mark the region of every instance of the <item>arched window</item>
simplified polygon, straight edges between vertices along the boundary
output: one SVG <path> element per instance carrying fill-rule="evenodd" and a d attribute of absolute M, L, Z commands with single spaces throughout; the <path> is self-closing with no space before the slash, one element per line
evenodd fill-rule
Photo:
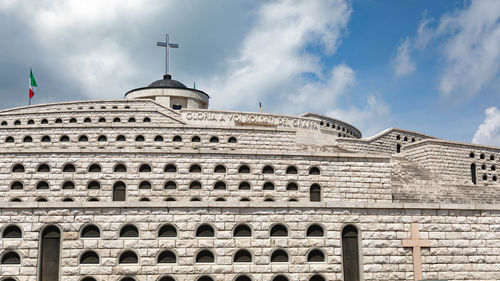
<path fill-rule="evenodd" d="M 473 184 L 476 184 L 477 182 L 476 165 L 477 164 L 473 163 L 471 165 L 471 179 Z"/>
<path fill-rule="evenodd" d="M 141 197 L 139 201 L 144 202 L 151 201 L 149 198 L 145 197 L 142 198 Z"/>
<path fill-rule="evenodd" d="M 214 279 L 209 276 L 205 276 L 207 275 L 203 276 L 202 276 L 195 281 L 214 281 Z"/>
<path fill-rule="evenodd" d="M 360 280 L 359 254 L 358 245 L 358 231 L 353 225 L 349 225 L 344 227 L 342 231 L 342 247 L 343 267 L 344 281 L 356 281 Z"/>
<path fill-rule="evenodd" d="M 163 276 L 157 281 L 175 281 L 175 279 L 173 277 L 169 276 Z"/>
<path fill-rule="evenodd" d="M 74 165 L 72 164 L 66 164 L 63 168 L 63 172 L 68 173 L 77 171 L 76 170 L 76 169 Z"/>
<path fill-rule="evenodd" d="M 42 164 L 38 166 L 37 171 L 38 172 L 42 173 L 46 173 L 50 172 L 50 167 L 46 164 Z"/>
<path fill-rule="evenodd" d="M 71 202 L 75 201 L 71 198 L 67 197 L 68 198 L 65 198 L 61 201 L 66 202 Z"/>
<path fill-rule="evenodd" d="M 193 136 L 191 140 L 191 142 L 201 142 L 201 140 L 199 136 Z"/>
<path fill-rule="evenodd" d="M 325 281 L 325 278 L 322 276 L 318 274 L 313 275 L 312 277 L 310 277 L 308 281 Z"/>
<path fill-rule="evenodd" d="M 274 190 L 275 188 L 274 184 L 271 182 L 265 182 L 263 186 L 263 190 Z"/>
<path fill-rule="evenodd" d="M 244 181 L 240 183 L 238 188 L 240 189 L 238 190 L 250 190 L 251 188 L 251 187 L 250 183 L 249 183 L 245 181 Z"/>
<path fill-rule="evenodd" d="M 87 185 L 87 189 L 100 189 L 101 186 L 99 182 L 97 181 L 90 181 Z M 100 170 L 100 168 L 98 165 L 97 168 L 98 166 Z M 64 190 L 64 187 L 63 188 Z"/>
<path fill-rule="evenodd" d="M 139 185 L 139 189 L 151 189 L 152 187 L 150 182 L 148 181 L 142 181 Z"/>
<path fill-rule="evenodd" d="M 228 139 L 228 143 L 237 143 L 237 139 L 235 137 L 231 137 Z"/>
<path fill-rule="evenodd" d="M 119 257 L 119 264 L 137 264 L 138 262 L 138 258 L 136 254 L 132 251 L 125 251 L 121 253 Z"/>
<path fill-rule="evenodd" d="M 99 200 L 99 199 L 94 197 L 90 197 L 87 201 L 92 202 L 98 202 Z"/>
<path fill-rule="evenodd" d="M 154 141 L 157 142 L 163 142 L 164 140 L 164 139 L 161 135 L 157 135 L 156 137 L 155 135 Z"/>
<path fill-rule="evenodd" d="M 126 141 L 126 137 L 123 135 L 119 135 L 116 137 L 116 141 L 121 142 Z"/>
<path fill-rule="evenodd" d="M 96 281 L 96 279 L 92 277 L 86 277 L 81 280 L 82 281 Z"/>
<path fill-rule="evenodd" d="M 250 169 L 249 166 L 245 165 L 241 165 L 238 170 L 238 173 L 250 173 Z"/>
<path fill-rule="evenodd" d="M 49 186 L 48 182 L 45 181 L 41 181 L 37 183 L 36 188 L 38 190 L 42 190 L 49 189 Z"/>
<path fill-rule="evenodd" d="M 233 262 L 236 263 L 252 262 L 252 257 L 251 252 L 245 249 L 241 249 L 236 252 L 233 258 Z"/>
<path fill-rule="evenodd" d="M 264 167 L 262 171 L 263 174 L 274 174 L 274 168 L 271 166 L 268 165 Z"/>
<path fill-rule="evenodd" d="M 175 165 L 171 164 L 167 164 L 164 169 L 164 172 L 169 173 L 176 173 L 177 171 L 177 167 Z"/>
<path fill-rule="evenodd" d="M 279 249 L 274 251 L 273 251 L 271 255 L 271 263 L 278 262 L 288 262 L 289 258 L 288 259 L 288 254 L 285 250 Z"/>
<path fill-rule="evenodd" d="M 33 119 L 29 119 L 31 120 L 28 120 L 27 124 L 30 125 L 34 124 L 35 123 Z"/>
<path fill-rule="evenodd" d="M 126 199 L 126 186 L 124 182 L 120 181 L 118 181 L 113 185 L 113 189 L 112 200 L 115 201 L 125 201 Z"/>
<path fill-rule="evenodd" d="M 121 281 L 136 281 L 136 279 L 132 277 L 125 277 L 120 280 Z"/>
<path fill-rule="evenodd" d="M 71 118 L 69 122 L 70 123 L 77 123 L 77 120 L 75 118 Z"/>
<path fill-rule="evenodd" d="M 75 189 L 75 184 L 71 181 L 65 181 L 62 186 L 62 189 Z"/>
<path fill-rule="evenodd" d="M 143 120 L 144 124 L 145 123 L 151 122 L 151 119 L 149 117 L 145 117 Z"/>
<path fill-rule="evenodd" d="M 4 126 L 8 125 L 6 121 L 2 121 L 1 125 Z"/>
<path fill-rule="evenodd" d="M 289 166 L 288 168 L 287 166 L 286 173 L 287 174 L 297 174 L 298 172 L 297 168 L 294 166 Z"/>
<path fill-rule="evenodd" d="M 310 188 L 310 201 L 313 202 L 320 202 L 321 200 L 321 187 L 317 184 L 312 184 Z"/>
<path fill-rule="evenodd" d="M 177 189 L 177 186 L 175 182 L 173 181 L 167 181 L 164 186 L 164 189 Z"/>
<path fill-rule="evenodd" d="M 217 181 L 214 185 L 214 190 L 226 190 L 226 186 L 225 182 L 221 181 Z"/>
<path fill-rule="evenodd" d="M 117 164 L 114 168 L 114 170 L 113 171 L 117 173 L 126 173 L 127 171 L 127 169 L 125 165 L 123 164 Z"/>
<path fill-rule="evenodd" d="M 49 201 L 45 198 L 43 197 L 39 197 L 35 199 L 35 202 L 47 202 Z"/>
<path fill-rule="evenodd" d="M 19 198 L 15 197 L 11 199 L 10 198 L 9 202 L 21 202 L 23 201 Z"/>
<path fill-rule="evenodd" d="M 136 135 L 135 141 L 138 142 L 144 142 L 145 140 L 144 136 L 140 135 L 138 135 L 137 137 Z"/>
<path fill-rule="evenodd" d="M 324 236 L 324 232 L 323 228 L 320 225 L 316 224 L 311 224 L 307 229 L 307 237 L 322 237 Z"/>
<path fill-rule="evenodd" d="M 297 183 L 293 182 L 289 182 L 286 187 L 286 190 L 290 191 L 294 191 L 298 190 L 298 186 Z"/>
<path fill-rule="evenodd" d="M 276 201 L 272 198 L 268 197 L 269 198 L 265 198 L 264 201 L 267 202 L 272 202 Z"/>
<path fill-rule="evenodd" d="M 189 189 L 201 189 L 202 187 L 201 183 L 198 181 L 194 181 L 190 183 Z"/>
<path fill-rule="evenodd" d="M 27 142 L 31 143 L 33 141 L 31 136 L 26 136 L 23 138 L 23 142 L 27 143 Z"/>
<path fill-rule="evenodd" d="M 107 141 L 107 137 L 104 135 L 100 135 L 99 137 L 98 135 L 98 140 L 99 142 L 103 142 Z"/>
<path fill-rule="evenodd" d="M 23 173 L 25 172 L 25 168 L 24 167 L 22 164 L 17 164 L 13 166 L 11 172 L 14 173 Z"/>
<path fill-rule="evenodd" d="M 201 201 L 201 199 L 196 197 L 194 197 L 189 200 L 194 202 L 195 201 Z"/>
<path fill-rule="evenodd" d="M 119 117 L 115 117 L 113 120 L 113 122 L 117 123 L 121 122 L 121 119 Z"/>
<path fill-rule="evenodd" d="M 245 198 L 241 198 L 240 201 L 243 202 L 248 202 L 251 200 L 249 198 L 243 197 Z"/>
<path fill-rule="evenodd" d="M 309 170 L 309 175 L 320 175 L 320 169 L 317 167 L 311 167 Z"/>
<path fill-rule="evenodd" d="M 87 142 L 88 141 L 88 137 L 85 135 L 81 135 L 78 139 L 79 142 Z"/>
<path fill-rule="evenodd" d="M 247 225 L 243 224 L 239 224 L 241 225 L 237 225 L 234 229 L 233 234 L 234 237 L 250 237 L 252 236 L 252 232 L 251 228 Z"/>
<path fill-rule="evenodd" d="M 14 125 L 21 125 L 21 124 L 20 120 L 15 120 L 14 123 Z"/>
<path fill-rule="evenodd" d="M 8 136 L 5 141 L 7 143 L 13 143 L 14 142 L 14 138 L 10 136 Z"/>
<path fill-rule="evenodd" d="M 66 135 L 62 135 L 59 140 L 61 142 L 69 142 L 70 140 L 68 136 Z"/>
<path fill-rule="evenodd" d="M 50 136 L 46 135 L 42 137 L 41 142 L 51 142 L 51 140 Z"/>
<path fill-rule="evenodd" d="M 93 251 L 89 250 L 85 252 L 80 256 L 80 264 L 99 264 L 99 257 L 97 253 Z"/>
<path fill-rule="evenodd" d="M 197 165 L 198 164 L 194 164 L 190 166 L 189 171 L 191 173 L 201 173 L 202 169 L 201 171 L 201 166 Z"/>
<path fill-rule="evenodd" d="M 139 168 L 139 172 L 152 172 L 152 169 L 150 165 L 146 164 L 142 164 Z"/>
<path fill-rule="evenodd" d="M 22 238 L 22 232 L 20 228 L 18 226 L 14 225 L 7 225 L 9 226 L 5 226 L 2 232 L 2 238 Z"/>
<path fill-rule="evenodd" d="M 176 199 L 171 197 L 169 197 L 164 200 L 166 201 L 171 201 L 169 202 L 176 201 Z"/>
<path fill-rule="evenodd" d="M 11 184 L 10 189 L 13 190 L 23 190 L 24 187 L 22 182 L 18 181 L 15 181 Z"/>
<path fill-rule="evenodd" d="M 196 237 L 215 237 L 215 232 L 212 226 L 208 224 L 203 224 L 199 226 L 198 227 L 196 230 Z"/>
<path fill-rule="evenodd" d="M 235 280 L 236 281 L 251 281 L 253 280 L 249 277 L 245 275 L 240 275 L 242 276 L 238 276 Z"/>
<path fill-rule="evenodd" d="M 396 152 L 399 153 L 401 152 L 401 144 L 397 144 Z"/>
<path fill-rule="evenodd" d="M 182 142 L 182 137 L 178 135 L 177 135 L 173 137 L 173 142 Z"/>
<path fill-rule="evenodd" d="M 87 118 L 84 119 L 84 123 L 91 123 L 91 119 L 87 117 Z"/>
<path fill-rule="evenodd" d="M 138 229 L 134 225 L 128 224 L 121 228 L 119 235 L 119 237 L 124 238 L 137 238 L 139 237 L 139 233 Z"/>
<path fill-rule="evenodd" d="M 7 251 L 3 253 L 1 257 L 1 264 L 4 265 L 20 265 L 21 263 L 20 255 L 13 251 Z"/>
<path fill-rule="evenodd" d="M 214 263 L 215 260 L 214 255 L 210 250 L 202 250 L 196 254 L 196 263 Z"/>
<path fill-rule="evenodd" d="M 60 257 L 60 248 L 61 234 L 59 229 L 55 226 L 48 226 L 42 231 L 41 235 L 40 252 L 38 253 L 39 261 L 39 275 L 40 277 L 39 281 L 44 281 L 59 280 L 59 270 L 54 269 L 59 269 Z"/>
<path fill-rule="evenodd" d="M 226 169 L 224 165 L 217 165 L 214 169 L 214 173 L 226 173 Z"/>
<path fill-rule="evenodd" d="M 107 120 L 103 117 L 99 118 L 98 122 L 101 123 L 107 122 L 105 121 Z"/>
<path fill-rule="evenodd" d="M 218 143 L 219 142 L 219 138 L 215 136 L 212 136 L 209 141 L 211 143 Z"/>
<path fill-rule="evenodd" d="M 173 252 L 169 250 L 164 250 L 159 254 L 157 259 L 157 263 L 175 263 L 177 262 L 177 258 L 174 252 Z"/>
<path fill-rule="evenodd" d="M 97 164 L 91 164 L 88 169 L 88 172 L 93 173 L 101 172 L 101 167 Z"/>
<path fill-rule="evenodd" d="M 95 225 L 89 224 L 91 225 L 87 225 L 82 228 L 80 236 L 82 238 L 100 238 L 100 232 L 99 228 Z"/>
<path fill-rule="evenodd" d="M 158 237 L 177 237 L 177 231 L 176 227 L 170 224 L 164 224 L 158 231 Z"/>
<path fill-rule="evenodd" d="M 287 237 L 288 235 L 288 229 L 282 224 L 277 224 L 273 226 L 270 231 L 270 236 L 273 237 Z"/>
<path fill-rule="evenodd" d="M 307 256 L 307 261 L 310 262 L 324 262 L 325 260 L 325 256 L 321 250 L 318 249 L 314 249 L 310 251 Z"/>

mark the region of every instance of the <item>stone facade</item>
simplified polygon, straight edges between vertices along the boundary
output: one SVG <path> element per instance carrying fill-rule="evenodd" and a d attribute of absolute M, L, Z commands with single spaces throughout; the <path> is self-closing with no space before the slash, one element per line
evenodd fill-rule
<path fill-rule="evenodd" d="M 414 264 L 421 260 L 422 279 L 459 280 L 498 280 L 500 273 L 500 194 L 496 168 L 500 159 L 500 148 L 452 142 L 401 129 L 389 129 L 365 140 L 354 126 L 338 120 L 311 113 L 298 117 L 281 115 L 186 108 L 178 111 L 144 98 L 111 101 L 87 101 L 31 106 L 0 111 L 0 281 L 46 281 L 50 273 L 65 281 L 172 281 L 234 281 L 415 280 L 420 274 Z M 417 223 L 419 238 L 429 241 L 416 259 L 412 247 L 403 247 L 402 241 L 411 237 L 411 223 Z M 48 273 L 44 268 L 48 250 L 59 255 Z M 246 227 L 249 234 L 241 237 L 236 234 L 238 226 Z M 161 229 L 170 224 L 172 233 L 163 237 Z M 51 250 L 43 246 L 59 240 Z M 85 234 L 91 225 L 94 232 L 89 236 Z"/>

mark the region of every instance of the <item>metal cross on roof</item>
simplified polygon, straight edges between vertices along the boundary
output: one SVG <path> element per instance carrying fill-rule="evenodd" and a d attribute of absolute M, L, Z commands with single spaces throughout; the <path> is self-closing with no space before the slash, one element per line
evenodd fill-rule
<path fill-rule="evenodd" d="M 169 75 L 169 66 L 170 54 L 169 49 L 172 48 L 178 48 L 178 44 L 172 43 L 169 42 L 169 36 L 170 35 L 166 34 L 166 41 L 164 42 L 157 42 L 157 46 L 165 47 L 166 49 L 166 70 L 165 74 L 168 75 Z"/>

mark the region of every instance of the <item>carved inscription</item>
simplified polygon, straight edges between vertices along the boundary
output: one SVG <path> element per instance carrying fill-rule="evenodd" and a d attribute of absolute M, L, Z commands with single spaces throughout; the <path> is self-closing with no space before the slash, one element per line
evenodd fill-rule
<path fill-rule="evenodd" d="M 319 124 L 315 121 L 298 118 L 262 114 L 242 113 L 237 113 L 203 112 L 183 112 L 182 115 L 183 119 L 196 123 L 215 125 L 224 125 L 226 126 L 231 125 L 236 126 L 240 125 L 267 126 L 286 128 L 296 128 L 312 130 L 319 130 Z"/>

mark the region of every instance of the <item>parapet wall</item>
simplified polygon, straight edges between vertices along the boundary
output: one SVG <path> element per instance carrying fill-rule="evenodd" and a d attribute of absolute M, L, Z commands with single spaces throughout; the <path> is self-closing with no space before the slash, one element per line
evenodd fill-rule
<path fill-rule="evenodd" d="M 342 138 L 338 138 L 336 141 L 337 145 L 342 148 L 354 152 L 372 154 L 392 154 L 400 152 L 402 147 L 422 139 L 434 138 L 423 134 L 405 130 L 391 128 L 393 129 L 388 129 L 370 138 L 364 139 Z"/>

